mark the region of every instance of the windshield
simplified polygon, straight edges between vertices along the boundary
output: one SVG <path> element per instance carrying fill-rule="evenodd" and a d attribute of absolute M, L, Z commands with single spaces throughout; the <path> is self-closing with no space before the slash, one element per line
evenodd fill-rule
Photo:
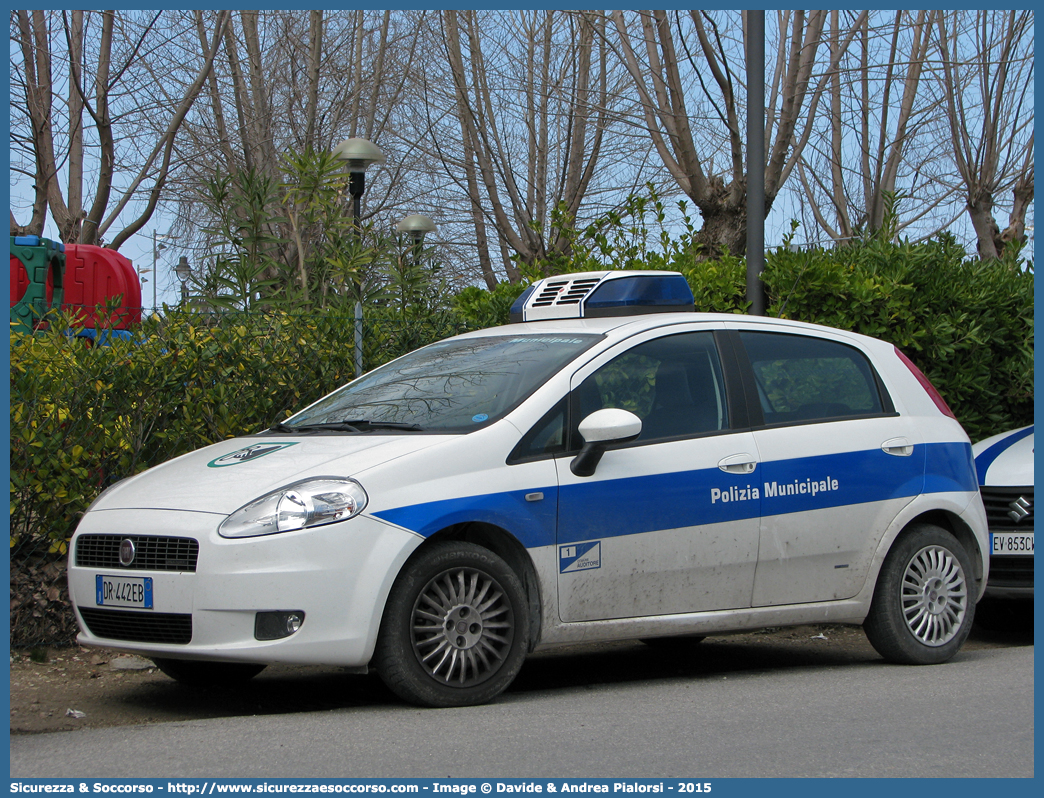
<path fill-rule="evenodd" d="M 361 432 L 373 429 L 412 431 L 469 431 L 495 421 L 515 407 L 561 368 L 603 336 L 590 334 L 562 335 L 519 334 L 521 335 L 451 339 L 425 347 L 379 368 L 331 394 L 278 426 L 283 430 L 308 428 L 350 432 Z"/>

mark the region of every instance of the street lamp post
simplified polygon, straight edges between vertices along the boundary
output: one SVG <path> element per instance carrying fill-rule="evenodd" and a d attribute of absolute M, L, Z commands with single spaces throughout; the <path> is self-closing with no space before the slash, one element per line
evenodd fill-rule
<path fill-rule="evenodd" d="M 166 244 L 156 242 L 159 235 L 154 228 L 152 239 L 152 250 L 153 248 L 152 267 L 153 297 L 153 312 L 155 312 L 158 302 L 157 286 L 158 270 L 158 256 L 159 252 L 167 248 Z"/>
<path fill-rule="evenodd" d="M 750 315 L 765 316 L 766 295 L 762 274 L 764 270 L 765 172 L 765 76 L 764 10 L 745 11 L 749 40 L 746 55 L 746 68 L 748 91 L 747 118 L 747 196 L 746 200 L 747 226 L 746 256 L 747 262 L 746 282 L 747 297 L 751 302 Z"/>
<path fill-rule="evenodd" d="M 365 139 L 351 138 L 336 146 L 333 151 L 334 156 L 346 162 L 346 167 L 350 173 L 349 192 L 352 198 L 352 219 L 356 235 L 361 234 L 361 202 L 365 187 L 365 172 L 368 167 L 385 163 L 385 155 L 376 145 Z M 358 300 L 355 304 L 355 342 L 354 361 L 356 378 L 362 375 L 363 361 L 362 338 L 362 303 Z"/>
<path fill-rule="evenodd" d="M 397 232 L 410 235 L 414 245 L 414 258 L 415 262 L 419 261 L 419 256 L 425 235 L 437 231 L 437 226 L 429 217 L 419 214 L 413 214 L 406 217 L 396 224 L 395 228 Z"/>
<path fill-rule="evenodd" d="M 400 261 L 403 267 L 400 274 L 400 297 L 402 301 L 402 311 L 405 315 L 407 295 L 413 292 L 408 287 L 419 275 L 419 273 L 409 274 L 408 260 L 412 260 L 412 265 L 414 269 L 420 268 L 423 242 L 426 234 L 437 230 L 437 226 L 429 217 L 419 214 L 412 214 L 403 219 L 394 226 L 397 233 L 409 235 L 412 240 L 411 253 Z"/>
<path fill-rule="evenodd" d="M 151 279 L 153 283 L 153 311 L 155 311 L 158 305 L 158 259 L 159 253 L 168 248 L 168 244 L 159 242 L 158 239 L 169 239 L 174 238 L 168 234 L 160 234 L 154 229 L 152 235 L 152 262 Z M 147 270 L 139 270 L 139 280 L 141 274 L 149 272 Z"/>
<path fill-rule="evenodd" d="M 177 276 L 180 282 L 181 292 L 181 304 L 184 305 L 188 299 L 187 282 L 191 275 L 191 268 L 189 265 L 187 256 L 181 256 L 175 270 Z"/>
<path fill-rule="evenodd" d="M 345 162 L 350 175 L 349 184 L 349 193 L 352 197 L 352 211 L 353 223 L 358 227 L 361 214 L 361 201 L 365 188 L 365 173 L 368 167 L 385 163 L 386 158 L 382 151 L 370 141 L 358 138 L 351 138 L 338 145 L 333 150 L 334 155 Z"/>

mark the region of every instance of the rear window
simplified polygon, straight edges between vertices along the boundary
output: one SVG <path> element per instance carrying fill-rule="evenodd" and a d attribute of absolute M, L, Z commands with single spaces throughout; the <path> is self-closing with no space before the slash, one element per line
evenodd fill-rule
<path fill-rule="evenodd" d="M 799 335 L 743 331 L 739 334 L 751 364 L 766 425 L 826 420 L 879 414 L 886 412 L 879 385 L 872 367 L 864 354 L 853 347 L 829 340 Z"/>

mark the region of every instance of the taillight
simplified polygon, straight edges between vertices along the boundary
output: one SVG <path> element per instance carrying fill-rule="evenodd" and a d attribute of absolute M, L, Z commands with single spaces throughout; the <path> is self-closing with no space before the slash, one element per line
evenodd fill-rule
<path fill-rule="evenodd" d="M 957 420 L 956 416 L 936 389 L 928 379 L 914 363 L 901 351 L 895 346 L 895 352 L 902 362 L 906 365 L 935 404 L 943 414 Z"/>

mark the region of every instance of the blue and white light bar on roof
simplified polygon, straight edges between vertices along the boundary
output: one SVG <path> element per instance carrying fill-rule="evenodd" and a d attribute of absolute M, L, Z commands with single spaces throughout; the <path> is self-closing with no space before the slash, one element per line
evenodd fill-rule
<path fill-rule="evenodd" d="M 693 295 L 683 275 L 677 272 L 657 271 L 600 271 L 569 274 L 545 278 L 530 286 L 513 304 L 510 311 L 511 323 L 556 319 L 589 318 L 636 315 L 669 312 L 691 312 L 695 310 Z"/>

